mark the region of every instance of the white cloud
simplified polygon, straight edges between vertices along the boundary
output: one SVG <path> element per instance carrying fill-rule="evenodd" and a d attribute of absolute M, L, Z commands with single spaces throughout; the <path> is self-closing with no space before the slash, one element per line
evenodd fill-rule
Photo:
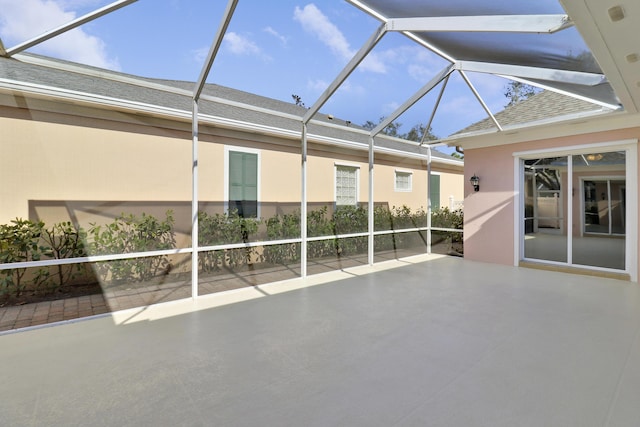
<path fill-rule="evenodd" d="M 356 84 L 352 84 L 352 81 L 347 80 L 338 88 L 337 93 L 343 94 L 344 93 L 352 95 L 362 96 L 368 94 L 368 90 L 364 86 Z"/>
<path fill-rule="evenodd" d="M 203 64 L 206 59 L 210 48 L 209 46 L 205 46 L 191 51 L 193 58 L 196 63 Z"/>
<path fill-rule="evenodd" d="M 445 99 L 440 107 L 443 113 L 450 113 L 454 114 L 458 117 L 463 117 L 467 120 L 475 121 L 480 120 L 486 117 L 486 114 L 477 99 L 471 94 L 469 95 L 459 95 L 449 99 Z"/>
<path fill-rule="evenodd" d="M 224 37 L 224 42 L 227 49 L 232 53 L 236 55 L 242 55 L 257 56 L 265 61 L 269 61 L 272 59 L 266 54 L 252 41 L 246 37 L 234 32 L 229 32 Z"/>
<path fill-rule="evenodd" d="M 336 94 L 345 94 L 362 96 L 367 94 L 366 88 L 360 85 L 353 85 L 350 81 L 346 81 L 337 89 Z M 307 88 L 311 90 L 314 93 L 319 95 L 325 91 L 331 83 L 321 79 L 317 80 L 309 80 L 307 83 Z"/>
<path fill-rule="evenodd" d="M 407 71 L 410 77 L 417 81 L 422 82 L 426 82 L 433 78 L 436 73 L 430 67 L 426 67 L 420 64 L 408 64 Z"/>
<path fill-rule="evenodd" d="M 284 36 L 280 34 L 274 29 L 270 26 L 269 26 L 263 29 L 263 31 L 273 36 L 279 40 L 283 45 L 287 45 L 288 39 Z"/>
<path fill-rule="evenodd" d="M 309 80 L 307 83 L 307 87 L 312 90 L 317 92 L 320 93 L 327 89 L 329 85 L 329 82 L 320 79 L 318 80 Z"/>
<path fill-rule="evenodd" d="M 395 111 L 399 108 L 400 105 L 401 104 L 395 101 L 393 101 L 383 105 L 383 111 L 385 114 L 386 115 Z"/>
<path fill-rule="evenodd" d="M 346 61 L 351 60 L 357 51 L 352 49 L 344 34 L 312 2 L 303 8 L 296 7 L 294 11 L 294 19 L 302 25 L 304 30 L 315 36 L 330 49 L 333 54 Z M 386 73 L 387 69 L 379 56 L 371 52 L 360 65 L 360 70 L 381 73 Z"/>
<path fill-rule="evenodd" d="M 240 35 L 234 32 L 228 32 L 224 37 L 224 41 L 227 47 L 231 52 L 235 54 L 242 55 L 248 54 L 248 55 L 261 53 L 257 45 L 247 38 Z"/>
<path fill-rule="evenodd" d="M 93 9 L 96 9 L 103 6 L 103 2 L 99 0 L 59 0 L 58 3 L 61 7 L 65 9 L 69 9 L 84 8 L 89 7 Z"/>
<path fill-rule="evenodd" d="M 410 77 L 419 82 L 424 83 L 432 78 L 443 69 L 448 63 L 436 55 L 430 52 L 422 46 L 402 46 L 393 50 L 385 51 L 383 54 L 387 61 L 405 67 L 407 72 Z"/>
<path fill-rule="evenodd" d="M 382 74 L 387 74 L 387 67 L 382 57 L 374 52 L 370 52 L 361 63 L 360 66 L 363 71 L 369 71 Z"/>
<path fill-rule="evenodd" d="M 296 6 L 294 13 L 294 20 L 298 21 L 303 26 L 304 30 L 318 37 L 319 40 L 330 48 L 333 53 L 345 59 L 350 59 L 352 56 L 352 51 L 348 42 L 340 30 L 313 4 L 308 4 L 302 9 Z"/>
<path fill-rule="evenodd" d="M 69 6 L 91 6 L 96 4 L 95 0 L 77 0 L 67 1 L 45 0 L 0 0 L 0 32 L 5 42 L 5 47 L 10 48 L 12 44 L 17 44 L 30 39 L 51 29 L 75 19 L 77 15 Z M 104 41 L 87 33 L 81 28 L 76 28 L 52 39 L 34 48 L 34 51 L 72 61 L 104 68 L 119 70 L 120 68 L 117 59 L 109 56 Z"/>

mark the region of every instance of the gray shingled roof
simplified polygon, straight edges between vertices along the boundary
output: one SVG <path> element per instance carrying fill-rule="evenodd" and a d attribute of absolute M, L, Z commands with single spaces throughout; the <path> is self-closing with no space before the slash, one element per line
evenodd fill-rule
<path fill-rule="evenodd" d="M 506 108 L 500 112 L 494 115 L 497 121 L 503 128 L 519 124 L 532 123 L 553 118 L 559 118 L 577 113 L 609 111 L 597 105 L 571 97 L 559 94 L 555 92 L 546 90 L 536 94 L 525 100 Z M 483 131 L 487 130 L 496 129 L 495 123 L 488 117 L 485 119 L 475 123 L 455 133 L 454 135 Z"/>
<path fill-rule="evenodd" d="M 12 58 L 0 57 L 0 78 L 95 96 L 168 108 L 191 113 L 193 99 L 189 96 L 110 79 L 110 75 L 138 80 L 179 89 L 191 92 L 195 86 L 194 82 L 154 79 L 113 72 L 51 58 L 45 60 L 99 72 L 101 77 L 36 64 Z M 207 115 L 296 132 L 301 131 L 301 121 L 306 108 L 289 103 L 214 84 L 206 84 L 203 94 L 254 107 L 295 116 L 291 118 L 239 106 L 203 100 L 199 104 L 199 113 Z M 308 132 L 315 135 L 368 145 L 368 136 L 360 127 L 336 118 L 330 120 L 327 115 L 318 113 L 313 119 L 317 121 L 345 126 L 326 126 L 316 123 L 309 123 Z M 397 150 L 408 153 L 427 154 L 428 150 L 414 142 L 408 142 L 382 135 L 375 138 L 376 146 Z M 432 150 L 432 157 L 450 160 L 458 160 L 449 155 Z M 33 58 L 43 58 L 36 55 L 29 54 Z"/>

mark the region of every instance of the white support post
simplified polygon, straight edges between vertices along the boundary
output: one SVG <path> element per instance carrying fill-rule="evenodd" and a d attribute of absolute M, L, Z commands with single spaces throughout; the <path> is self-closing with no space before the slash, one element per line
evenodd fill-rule
<path fill-rule="evenodd" d="M 375 142 L 373 137 L 369 137 L 369 174 L 368 217 L 368 263 L 371 267 L 374 263 L 374 146 Z"/>
<path fill-rule="evenodd" d="M 192 129 L 192 233 L 191 231 L 192 240 L 191 244 L 192 248 L 191 278 L 192 282 L 192 298 L 195 300 L 198 296 L 198 246 L 199 248 L 198 239 L 199 224 L 198 219 L 198 207 L 199 203 L 198 192 L 198 142 L 199 138 L 198 134 L 199 130 L 198 123 L 198 101 L 194 99 L 193 104 Z"/>
<path fill-rule="evenodd" d="M 432 229 L 431 231 L 432 223 L 431 219 L 432 215 L 431 190 L 432 179 L 431 181 L 431 147 L 427 145 L 428 152 L 427 161 L 427 255 L 432 253 L 431 247 L 432 241 Z"/>
<path fill-rule="evenodd" d="M 301 277 L 304 278 L 307 276 L 307 197 L 307 127 L 306 123 L 302 123 L 301 160 L 301 216 L 300 220 L 301 228 Z"/>
<path fill-rule="evenodd" d="M 193 94 L 192 139 L 192 202 L 192 269 L 191 273 L 192 287 L 192 298 L 195 300 L 198 296 L 198 250 L 199 246 L 198 241 L 198 233 L 199 229 L 198 214 L 199 201 L 198 194 L 198 142 L 199 124 L 198 103 L 204 89 L 206 81 L 220 46 L 236 7 L 238 0 L 229 0 L 220 25 L 211 46 L 204 64 L 198 79 L 194 87 Z"/>
<path fill-rule="evenodd" d="M 567 204 L 566 221 L 567 226 L 565 227 L 562 223 L 560 228 L 564 228 L 564 231 L 567 235 L 567 265 L 573 265 L 573 214 L 573 205 L 572 201 L 573 187 L 573 155 L 567 155 L 567 173 L 568 177 L 567 181 L 567 190 L 564 196 Z M 565 222 L 564 217 L 561 222 Z"/>

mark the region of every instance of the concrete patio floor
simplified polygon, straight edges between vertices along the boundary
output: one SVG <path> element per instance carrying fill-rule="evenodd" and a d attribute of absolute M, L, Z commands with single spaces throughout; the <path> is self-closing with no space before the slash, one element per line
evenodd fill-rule
<path fill-rule="evenodd" d="M 190 273 L 187 280 L 170 280 L 164 283 L 148 285 L 143 283 L 133 283 L 111 289 L 103 289 L 102 293 L 20 305 L 6 306 L 0 305 L 0 333 L 25 328 L 60 322 L 72 321 L 77 319 L 178 300 L 191 298 Z M 216 274 L 202 275 L 199 286 L 200 295 L 204 295 L 241 288 L 267 284 L 300 277 L 299 263 L 291 266 L 281 265 L 235 272 L 228 270 L 221 271 Z M 367 254 L 310 260 L 308 264 L 308 275 L 314 275 L 367 264 Z M 400 249 L 376 253 L 375 262 L 388 261 L 414 255 L 421 249 Z"/>
<path fill-rule="evenodd" d="M 0 362 L 4 369 L 0 384 L 2 424 L 14 426 L 90 425 L 95 426 L 173 425 L 200 426 L 637 426 L 640 419 L 640 290 L 636 283 L 586 276 L 478 263 L 451 257 L 423 256 L 211 295 L 197 301 L 169 303 L 66 324 L 0 335 Z"/>

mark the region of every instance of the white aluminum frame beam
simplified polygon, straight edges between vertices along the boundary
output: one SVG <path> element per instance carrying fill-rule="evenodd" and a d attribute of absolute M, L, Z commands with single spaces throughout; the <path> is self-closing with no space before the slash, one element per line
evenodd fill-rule
<path fill-rule="evenodd" d="M 26 41 L 11 48 L 5 50 L 4 55 L 0 50 L 0 55 L 8 57 L 37 45 L 68 31 L 124 7 L 136 2 L 138 0 L 120 0 L 82 16 L 68 23 L 48 31 L 36 37 Z"/>
<path fill-rule="evenodd" d="M 238 0 L 229 0 L 217 32 L 212 43 L 199 77 L 196 83 L 193 94 L 194 100 L 198 101 L 202 92 L 214 61 L 216 57 L 230 23 L 238 2 Z"/>
<path fill-rule="evenodd" d="M 560 94 L 578 99 L 612 110 L 619 110 L 622 108 L 621 105 L 604 102 L 594 98 L 583 95 L 576 94 L 570 91 L 560 89 L 551 85 L 546 84 L 542 84 L 538 81 L 534 81 L 527 79 L 516 77 L 515 76 L 499 75 L 499 77 L 512 80 L 533 86 L 538 87 L 542 89 L 552 91 Z"/>
<path fill-rule="evenodd" d="M 439 94 L 431 114 L 428 122 L 424 131 L 420 143 L 420 147 L 424 144 L 426 136 L 431 128 L 436 113 L 438 109 L 443 96 L 451 74 L 450 74 L 445 77 Z M 430 153 L 430 147 L 429 150 Z"/>
<path fill-rule="evenodd" d="M 467 71 L 498 75 L 503 75 L 514 76 L 523 78 L 536 79 L 588 86 L 593 86 L 607 82 L 606 77 L 602 74 L 537 67 L 470 61 L 456 61 L 455 68 L 462 71 Z"/>
<path fill-rule="evenodd" d="M 199 177 L 198 173 L 199 165 L 198 147 L 199 139 L 199 108 L 198 103 L 208 76 L 236 7 L 238 0 L 229 0 L 217 32 L 212 43 L 208 54 L 199 77 L 195 85 L 193 93 L 192 128 L 192 231 L 191 235 L 192 239 L 192 263 L 191 268 L 192 290 L 192 298 L 197 300 L 199 278 L 198 273 L 199 265 L 198 261 L 199 247 L 199 223 L 198 219 L 199 203 L 199 188 L 198 183 Z"/>
<path fill-rule="evenodd" d="M 303 118 L 303 123 L 307 124 L 311 119 L 328 100 L 333 94 L 363 60 L 366 56 L 377 44 L 386 33 L 386 27 L 384 24 L 379 26 L 373 34 L 365 43 L 349 62 L 345 67 L 329 86 L 312 106 L 307 111 Z"/>
<path fill-rule="evenodd" d="M 426 84 L 392 113 L 382 121 L 370 132 L 370 136 L 374 137 L 395 120 L 424 96 L 455 70 L 454 64 L 442 69 L 442 71 L 436 75 Z"/>
<path fill-rule="evenodd" d="M 192 226 L 191 237 L 192 255 L 191 275 L 192 281 L 191 285 L 192 293 L 192 298 L 196 299 L 198 295 L 198 284 L 199 280 L 198 276 L 199 264 L 198 260 L 199 232 L 198 210 L 199 202 L 198 193 L 199 189 L 198 182 L 198 166 L 199 158 L 198 154 L 199 132 L 198 118 L 199 110 L 198 101 L 193 99 L 192 122 Z"/>
<path fill-rule="evenodd" d="M 301 141 L 301 217 L 300 221 L 301 239 L 301 255 L 300 262 L 301 276 L 303 279 L 307 277 L 308 255 L 307 244 L 308 246 L 308 233 L 307 218 L 308 212 L 307 205 L 308 201 L 307 182 L 307 174 L 308 140 L 307 123 L 303 122 L 302 124 Z"/>
<path fill-rule="evenodd" d="M 387 20 L 387 31 L 431 32 L 503 32 L 526 33 L 554 33 L 570 27 L 574 25 L 567 14 L 549 14 L 547 15 L 507 15 L 473 16 L 422 17 L 406 18 L 396 18 Z"/>
<path fill-rule="evenodd" d="M 458 71 L 464 80 L 475 96 L 482 106 L 485 111 L 489 116 L 499 131 L 502 131 L 503 129 L 491 111 L 467 76 L 462 70 L 458 70 Z"/>

